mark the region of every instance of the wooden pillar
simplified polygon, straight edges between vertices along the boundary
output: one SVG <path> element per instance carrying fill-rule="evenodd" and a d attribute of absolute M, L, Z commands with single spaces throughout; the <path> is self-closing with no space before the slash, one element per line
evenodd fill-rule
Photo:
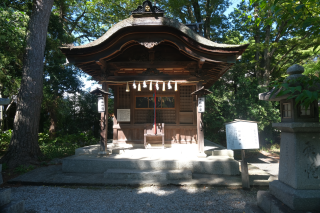
<path fill-rule="evenodd" d="M 99 154 L 103 154 L 101 155 L 107 154 L 107 144 L 108 126 L 108 95 L 104 95 L 105 111 L 104 113 L 101 113 L 100 126 L 101 126 L 100 137 L 100 147 Z M 102 89 L 106 91 L 108 91 L 108 84 L 106 83 L 102 83 Z"/>
<path fill-rule="evenodd" d="M 206 156 L 206 154 L 204 152 L 204 132 L 202 120 L 203 120 L 203 113 L 199 113 L 198 110 L 198 100 L 200 97 L 201 96 L 197 96 L 197 130 L 198 150 L 197 157 L 201 158 L 205 158 Z M 199 82 L 197 85 L 197 90 L 201 88 L 202 87 L 202 83 Z"/>
<path fill-rule="evenodd" d="M 119 92 L 119 86 L 115 86 L 114 89 L 114 110 L 113 127 L 113 143 L 117 143 L 118 141 L 118 130 L 117 125 L 118 127 L 117 116 L 117 109 L 119 105 L 118 103 L 119 95 L 118 96 Z"/>
<path fill-rule="evenodd" d="M 243 148 L 241 151 L 242 160 L 241 163 L 241 171 L 242 181 L 242 185 L 243 189 L 250 189 L 249 175 L 248 172 L 247 160 L 245 158 L 245 151 Z"/>

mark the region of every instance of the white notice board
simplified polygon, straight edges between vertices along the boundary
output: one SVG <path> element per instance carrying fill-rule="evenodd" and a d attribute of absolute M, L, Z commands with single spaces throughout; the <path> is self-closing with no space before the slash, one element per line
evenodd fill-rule
<path fill-rule="evenodd" d="M 257 123 L 248 121 L 234 121 L 236 122 L 227 123 L 226 126 L 227 145 L 227 149 L 235 150 L 240 149 L 259 149 L 259 145 L 258 128 Z"/>
<path fill-rule="evenodd" d="M 120 122 L 130 122 L 130 109 L 117 109 L 117 121 Z"/>
<path fill-rule="evenodd" d="M 105 108 L 104 97 L 98 97 L 98 112 L 100 113 L 105 112 Z"/>
<path fill-rule="evenodd" d="M 198 100 L 198 112 L 201 113 L 205 112 L 205 97 L 199 97 Z"/>

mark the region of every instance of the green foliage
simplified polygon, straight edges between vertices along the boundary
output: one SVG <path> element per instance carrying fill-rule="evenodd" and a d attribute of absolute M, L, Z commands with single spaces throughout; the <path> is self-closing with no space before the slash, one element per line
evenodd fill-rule
<path fill-rule="evenodd" d="M 320 58 L 319 60 L 320 55 L 320 54 L 315 57 L 312 57 L 308 60 L 307 61 L 303 66 L 304 66 L 305 70 L 303 74 L 306 75 L 313 75 L 319 77 L 320 75 Z"/>
<path fill-rule="evenodd" d="M 209 89 L 214 93 L 206 96 L 206 112 L 204 113 L 205 131 L 205 135 L 213 141 L 224 145 L 226 135 L 225 132 L 225 123 L 233 121 L 235 119 L 258 121 L 259 132 L 267 131 L 271 132 L 271 122 L 278 122 L 280 118 L 277 103 L 258 100 L 259 93 L 266 91 L 258 85 L 257 78 L 248 75 L 245 70 L 246 64 L 242 63 L 234 66 L 234 68 L 227 73 Z"/>
<path fill-rule="evenodd" d="M 295 99 L 296 105 L 300 104 L 304 106 L 304 107 L 308 107 L 309 105 L 315 101 L 319 102 L 318 101 L 320 98 L 320 81 L 319 77 L 312 75 L 308 76 L 303 76 L 298 78 L 290 79 L 284 82 L 276 81 L 275 80 L 274 86 L 275 90 L 274 88 L 272 95 L 276 93 L 275 92 L 279 91 L 278 95 L 276 96 L 290 95 L 286 98 L 288 99 Z"/>
<path fill-rule="evenodd" d="M 20 175 L 28 172 L 34 169 L 35 169 L 35 167 L 31 165 L 29 166 L 19 165 L 21 166 L 16 167 L 14 170 L 14 172 L 20 174 Z"/>
<path fill-rule="evenodd" d="M 287 26 L 288 24 L 290 30 L 294 30 L 300 33 L 307 33 L 306 31 L 312 32 L 315 36 L 320 34 L 320 16 L 319 18 L 320 10 L 320 2 L 317 0 L 298 1 L 294 0 L 295 1 L 289 0 L 277 0 L 273 1 L 261 0 L 250 0 L 250 4 L 258 3 L 263 10 L 270 10 L 273 15 L 265 20 L 265 22 L 271 22 L 280 20 L 287 21 Z M 315 51 L 319 45 L 318 43 L 314 48 Z"/>
<path fill-rule="evenodd" d="M 2 7 L 0 5 L 0 71 L 0 81 L 3 86 L 2 94 L 6 96 L 10 96 L 17 93 L 18 88 L 19 88 L 22 75 L 22 64 L 23 56 L 25 45 L 25 39 L 27 31 L 27 27 L 29 18 L 24 12 L 13 10 L 15 9 Z"/>
<path fill-rule="evenodd" d="M 48 132 L 44 133 L 38 133 L 38 140 L 40 148 L 45 157 L 44 161 L 45 160 L 50 160 L 56 158 L 60 158 L 72 155 L 75 153 L 75 149 L 81 147 L 94 144 L 97 144 L 98 139 L 94 137 L 91 131 L 87 131 L 85 132 L 81 132 L 73 134 L 62 134 L 53 139 L 50 139 Z M 5 152 L 9 145 L 12 134 L 12 130 L 8 130 L 0 133 L 0 144 L 1 152 Z M 19 166 L 21 167 L 16 168 L 16 172 L 20 173 L 24 173 L 31 170 L 23 166 Z"/>
<path fill-rule="evenodd" d="M 46 159 L 50 160 L 55 158 L 59 158 L 66 157 L 72 155 L 74 155 L 75 151 L 75 149 L 81 147 L 89 145 L 96 144 L 97 143 L 97 139 L 93 136 L 92 132 L 88 131 L 89 132 L 83 132 L 76 134 L 64 134 L 53 139 L 50 139 L 49 134 L 47 133 L 39 133 L 39 142 L 40 148 L 43 154 L 45 155 Z"/>
<path fill-rule="evenodd" d="M 9 145 L 11 138 L 12 134 L 12 130 L 8 129 L 10 130 L 4 131 L 2 131 L 0 135 L 0 153 L 6 151 L 6 150 Z"/>

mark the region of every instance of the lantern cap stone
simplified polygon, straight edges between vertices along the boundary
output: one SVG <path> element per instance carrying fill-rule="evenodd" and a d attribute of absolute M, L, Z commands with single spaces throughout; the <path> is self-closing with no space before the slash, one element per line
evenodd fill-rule
<path fill-rule="evenodd" d="M 264 93 L 260 93 L 259 96 L 259 100 L 268 101 L 280 101 L 289 97 L 289 94 L 288 94 L 281 96 L 277 96 L 280 91 L 280 90 L 275 91 L 275 88 L 273 88 L 273 89 L 269 91 Z"/>
<path fill-rule="evenodd" d="M 304 67 L 300 65 L 296 64 L 295 64 L 291 66 L 287 69 L 286 73 L 287 71 L 287 74 L 291 75 L 298 74 L 302 74 L 304 71 Z"/>

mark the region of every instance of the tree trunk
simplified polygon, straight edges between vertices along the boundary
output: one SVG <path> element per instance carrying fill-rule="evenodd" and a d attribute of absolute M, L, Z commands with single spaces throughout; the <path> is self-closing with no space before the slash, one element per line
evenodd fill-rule
<path fill-rule="evenodd" d="M 194 0 L 193 3 L 194 13 L 197 23 L 201 22 L 202 20 L 201 16 L 201 12 L 198 0 Z M 199 32 L 202 32 L 202 27 L 200 24 L 199 28 Z"/>
<path fill-rule="evenodd" d="M 43 85 L 43 69 L 44 53 L 46 42 L 47 30 L 52 7 L 54 0 L 34 0 L 33 3 L 32 13 L 29 21 L 27 37 L 26 39 L 27 43 L 23 64 L 23 74 L 20 89 L 17 98 L 17 110 L 14 121 L 13 135 L 10 142 L 9 149 L 1 161 L 6 162 L 9 168 L 12 168 L 21 165 L 26 165 L 38 162 L 38 158 L 42 155 L 38 143 L 38 134 Z"/>
<path fill-rule="evenodd" d="M 270 80 L 270 61 L 271 63 L 270 56 L 269 46 L 270 40 L 270 33 L 271 29 L 270 25 L 267 25 L 266 27 L 266 31 L 265 46 L 266 46 L 264 50 L 264 65 L 263 80 L 263 84 L 266 88 L 269 84 Z"/>
<path fill-rule="evenodd" d="M 259 60 L 260 54 L 260 29 L 258 25 L 256 25 L 255 28 L 255 37 L 254 35 L 256 48 L 255 59 L 256 60 L 255 67 L 256 77 L 258 80 L 259 84 L 263 83 L 262 82 L 261 76 L 260 63 L 260 58 Z M 255 3 L 254 10 L 254 16 L 256 21 L 259 16 L 258 13 L 259 12 L 258 3 Z"/>
<path fill-rule="evenodd" d="M 211 1 L 207 0 L 206 5 L 206 18 L 204 26 L 204 33 L 205 31 L 204 36 L 205 38 L 210 39 L 210 25 L 211 19 L 210 21 L 211 16 L 211 12 L 212 13 L 210 9 L 210 2 Z"/>

